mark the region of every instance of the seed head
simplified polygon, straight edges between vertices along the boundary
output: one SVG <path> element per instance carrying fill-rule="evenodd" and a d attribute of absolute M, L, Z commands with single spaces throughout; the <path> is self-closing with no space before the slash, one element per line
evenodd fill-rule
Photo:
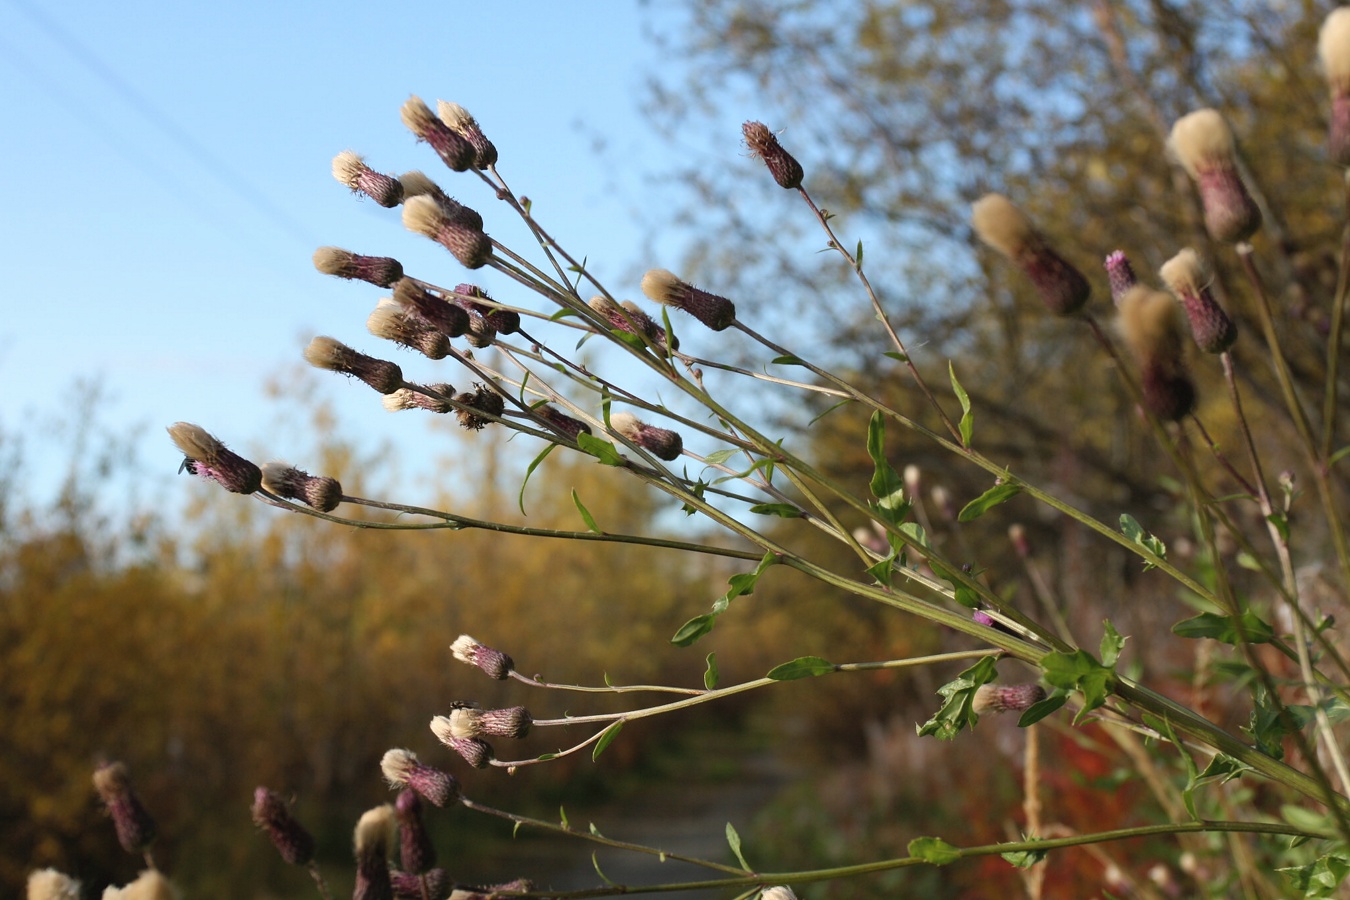
<path fill-rule="evenodd" d="M 680 456 L 683 450 L 682 439 L 677 432 L 652 426 L 645 423 L 628 413 L 614 413 L 610 419 L 610 426 L 616 432 L 664 461 L 672 461 Z"/>
<path fill-rule="evenodd" d="M 486 416 L 501 417 L 505 408 L 505 401 L 501 394 L 485 385 L 475 384 L 474 391 L 461 393 L 453 399 L 464 407 L 456 411 L 460 425 L 469 430 L 481 430 L 495 420 Z"/>
<path fill-rule="evenodd" d="M 285 499 L 297 499 L 319 511 L 330 512 L 341 503 L 343 494 L 340 483 L 334 478 L 323 476 L 313 476 L 286 463 L 272 462 L 264 465 L 261 470 L 263 487 L 270 492 Z"/>
<path fill-rule="evenodd" d="M 482 231 L 484 225 L 481 215 L 471 208 L 463 205 L 448 195 L 424 173 L 414 170 L 399 176 L 403 187 L 405 200 L 415 196 L 427 196 L 435 200 L 441 207 L 448 218 L 472 230 Z"/>
<path fill-rule="evenodd" d="M 403 187 L 396 177 L 376 172 L 367 165 L 362 157 L 352 151 L 348 150 L 337 155 L 332 162 L 332 171 L 335 179 L 349 187 L 355 192 L 368 196 L 383 207 L 390 208 L 399 205 L 403 198 Z"/>
<path fill-rule="evenodd" d="M 391 258 L 360 255 L 337 247 L 325 246 L 316 250 L 313 256 L 314 265 L 320 272 L 349 280 L 361 280 L 388 289 L 403 276 L 403 267 L 399 261 Z"/>
<path fill-rule="evenodd" d="M 401 117 L 404 124 L 419 140 L 426 141 L 437 153 L 448 167 L 457 172 L 466 171 L 474 165 L 477 154 L 472 144 L 459 134 L 452 130 L 432 113 L 429 107 L 418 97 L 414 95 L 405 102 L 401 110 Z"/>
<path fill-rule="evenodd" d="M 618 304 L 603 296 L 595 296 L 587 303 L 592 310 L 607 321 L 611 328 L 630 334 L 641 334 L 658 347 L 664 348 L 667 343 L 667 336 L 664 328 L 631 301 Z M 674 342 L 673 349 L 678 349 L 678 340 Z"/>
<path fill-rule="evenodd" d="M 354 376 L 382 394 L 389 394 L 400 389 L 403 383 L 401 369 L 394 363 L 367 356 L 330 337 L 320 336 L 313 338 L 304 351 L 304 359 L 315 367 Z"/>
<path fill-rule="evenodd" d="M 121 888 L 107 887 L 102 895 L 102 900 L 178 900 L 179 894 L 165 876 L 156 869 L 148 869 L 141 872 L 137 879 Z"/>
<path fill-rule="evenodd" d="M 382 397 L 382 405 L 390 412 L 411 409 L 425 409 L 440 414 L 449 413 L 453 408 L 449 402 L 441 398 L 454 396 L 454 387 L 448 384 L 432 384 L 424 386 L 429 390 L 434 391 L 438 396 L 432 396 L 422 391 L 404 388 Z"/>
<path fill-rule="evenodd" d="M 1125 292 L 1139 282 L 1127 257 L 1123 251 L 1117 250 L 1107 256 L 1104 263 L 1108 278 L 1112 298 L 1114 303 L 1118 305 Z"/>
<path fill-rule="evenodd" d="M 459 337 L 467 332 L 470 324 L 470 317 L 463 309 L 423 289 L 417 282 L 410 278 L 404 278 L 394 286 L 393 301 L 411 311 L 427 325 L 448 337 Z"/>
<path fill-rule="evenodd" d="M 450 217 L 439 202 L 430 196 L 423 195 L 410 198 L 403 205 L 403 223 L 408 230 L 420 233 L 440 243 L 466 268 L 474 269 L 482 267 L 492 255 L 491 241 L 481 229 L 471 227 L 463 221 Z"/>
<path fill-rule="evenodd" d="M 421 900 L 424 896 L 422 889 L 422 880 L 425 879 L 429 896 L 436 898 L 444 898 L 451 895 L 451 882 L 448 874 L 444 868 L 433 868 L 419 875 L 408 872 L 391 872 L 391 883 L 395 897 L 410 900 Z"/>
<path fill-rule="evenodd" d="M 31 872 L 27 881 L 27 900 L 80 900 L 81 886 L 80 882 L 52 868 Z"/>
<path fill-rule="evenodd" d="M 514 667 L 513 661 L 509 655 L 480 643 L 468 635 L 461 635 L 452 644 L 450 648 L 455 659 L 478 668 L 494 679 L 503 680 L 507 678 Z"/>
<path fill-rule="evenodd" d="M 102 764 L 94 771 L 93 784 L 111 816 L 120 845 L 129 853 L 142 854 L 156 837 L 156 826 L 132 787 L 126 766 L 120 762 Z"/>
<path fill-rule="evenodd" d="M 1184 116 L 1174 124 L 1168 143 L 1175 156 L 1196 183 L 1204 209 L 1207 230 L 1215 240 L 1225 243 L 1235 243 L 1246 240 L 1258 230 L 1261 224 L 1261 213 L 1249 194 L 1239 174 L 1235 141 L 1227 123 L 1215 109 L 1202 109 Z"/>
<path fill-rule="evenodd" d="M 799 162 L 781 146 L 772 131 L 763 122 L 749 121 L 743 124 L 742 129 L 745 142 L 752 153 L 764 161 L 776 183 L 786 189 L 800 188 L 804 175 L 803 169 Z"/>
<path fill-rule="evenodd" d="M 449 717 L 436 715 L 431 721 L 430 726 L 432 731 L 442 743 L 459 753 L 471 767 L 480 769 L 488 766 L 495 757 L 492 747 L 485 741 L 479 738 L 465 738 L 456 736 Z"/>
<path fill-rule="evenodd" d="M 404 789 L 399 794 L 395 804 L 395 811 L 399 824 L 400 861 L 404 871 L 415 874 L 424 872 L 433 867 L 436 861 L 436 853 L 421 816 L 421 804 L 418 793 L 410 789 Z"/>
<path fill-rule="evenodd" d="M 190 473 L 215 481 L 229 491 L 244 494 L 252 493 L 261 486 L 261 472 L 256 465 L 231 451 L 220 441 L 197 425 L 179 421 L 167 429 L 172 440 L 185 457 L 184 465 Z"/>
<path fill-rule="evenodd" d="M 314 839 L 292 815 L 289 806 L 278 794 L 263 787 L 257 787 L 251 811 L 254 823 L 265 830 L 285 862 L 294 865 L 306 865 L 313 859 L 315 844 Z"/>
<path fill-rule="evenodd" d="M 452 776 L 437 769 L 424 765 L 412 751 L 391 748 L 383 757 L 381 763 L 382 772 L 391 787 L 409 787 L 437 807 L 443 807 L 459 798 L 460 790 L 457 780 Z"/>
<path fill-rule="evenodd" d="M 471 284 L 458 284 L 454 290 L 454 301 L 463 308 L 482 317 L 490 328 L 499 333 L 508 335 L 518 332 L 520 327 L 520 317 L 517 312 L 499 307 L 482 288 Z"/>
<path fill-rule="evenodd" d="M 353 896 L 354 900 L 392 900 L 392 886 L 390 881 L 387 857 L 394 838 L 395 822 L 393 808 L 389 803 L 366 811 L 360 818 L 354 832 L 354 849 L 357 865 L 356 887 Z"/>
<path fill-rule="evenodd" d="M 401 302 L 388 298 L 382 298 L 367 320 L 367 329 L 374 335 L 416 350 L 431 359 L 442 359 L 449 353 L 450 345 L 446 335 L 430 326 L 428 321 Z"/>
<path fill-rule="evenodd" d="M 475 152 L 474 167 L 481 170 L 494 165 L 498 158 L 497 148 L 484 134 L 476 120 L 459 104 L 438 100 L 438 113 L 441 120 L 454 132 L 458 134 L 472 146 Z"/>
<path fill-rule="evenodd" d="M 1319 34 L 1319 56 L 1330 88 L 1332 108 L 1328 139 L 1329 151 L 1333 161 L 1341 165 L 1350 165 L 1350 7 L 1338 7 L 1326 17 Z"/>
<path fill-rule="evenodd" d="M 1031 280 L 1048 308 L 1056 315 L 1070 315 L 1081 309 L 1088 299 L 1090 289 L 1085 277 L 1047 244 L 1023 213 L 1001 194 L 988 194 L 972 205 L 972 227 L 981 240 L 1019 266 Z"/>
<path fill-rule="evenodd" d="M 1011 711 L 1022 712 L 1046 698 L 1046 691 L 1038 685 L 1032 684 L 1010 685 L 984 684 L 977 689 L 973 701 L 973 711 L 978 715 Z"/>
<path fill-rule="evenodd" d="M 1183 304 L 1195 342 L 1202 351 L 1209 353 L 1222 353 L 1229 349 L 1236 340 L 1237 332 L 1235 324 L 1214 298 L 1209 288 L 1210 278 L 1195 250 L 1186 247 L 1161 267 L 1160 275 L 1171 291 Z"/>
<path fill-rule="evenodd" d="M 532 411 L 553 429 L 572 441 L 576 439 L 580 433 L 591 434 L 591 427 L 584 422 L 565 414 L 550 405 L 544 405 L 536 408 Z"/>
<path fill-rule="evenodd" d="M 455 738 L 479 738 L 487 736 L 505 737 L 518 739 L 527 736 L 533 723 L 533 719 L 526 709 L 518 706 L 505 709 L 482 710 L 469 707 L 453 709 L 448 717 L 450 733 Z"/>
<path fill-rule="evenodd" d="M 1157 417 L 1166 421 L 1175 421 L 1184 417 L 1194 407 L 1195 391 L 1182 363 L 1182 342 L 1173 301 L 1167 294 L 1137 286 L 1126 293 L 1120 302 L 1118 322 L 1120 332 L 1135 357 L 1140 373 L 1144 405 Z"/>
<path fill-rule="evenodd" d="M 653 301 L 680 309 L 690 314 L 714 331 L 725 330 L 735 322 L 735 307 L 731 301 L 723 297 L 706 292 L 680 280 L 669 271 L 662 269 L 651 269 L 644 275 L 641 285 L 644 294 Z"/>

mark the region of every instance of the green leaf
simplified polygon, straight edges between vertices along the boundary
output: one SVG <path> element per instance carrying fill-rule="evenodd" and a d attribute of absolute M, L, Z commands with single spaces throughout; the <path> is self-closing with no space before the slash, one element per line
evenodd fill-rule
<path fill-rule="evenodd" d="M 1305 866 L 1278 868 L 1303 898 L 1329 898 L 1337 896 L 1337 890 L 1350 872 L 1350 861 L 1345 850 L 1338 850 L 1324 856 Z"/>
<path fill-rule="evenodd" d="M 910 538 L 913 543 L 924 550 L 931 550 L 931 543 L 925 531 L 921 525 L 916 522 L 901 522 L 898 527 L 900 533 Z"/>
<path fill-rule="evenodd" d="M 771 362 L 778 365 L 788 365 L 805 366 L 808 364 L 805 361 L 793 355 L 785 355 L 774 358 Z"/>
<path fill-rule="evenodd" d="M 867 567 L 865 571 L 874 577 L 878 583 L 888 587 L 892 585 L 892 579 L 894 568 L 897 558 L 896 554 L 892 553 L 891 555 L 871 566 Z"/>
<path fill-rule="evenodd" d="M 1079 690 L 1084 696 L 1083 706 L 1073 722 L 1077 725 L 1089 712 L 1104 705 L 1107 697 L 1114 688 L 1116 677 L 1113 670 L 1102 665 L 1084 650 L 1080 649 L 1072 653 L 1056 652 L 1047 654 L 1041 661 L 1045 681 L 1053 687 L 1065 690 Z"/>
<path fill-rule="evenodd" d="M 902 353 L 894 351 L 885 351 L 882 355 L 897 360 L 903 363 L 907 363 L 909 360 L 908 356 Z"/>
<path fill-rule="evenodd" d="M 1272 524 L 1280 534 L 1283 540 L 1287 543 L 1290 537 L 1290 531 L 1288 519 L 1284 513 L 1276 511 L 1267 516 L 1266 520 Z"/>
<path fill-rule="evenodd" d="M 737 831 L 729 821 L 726 825 L 726 836 L 728 843 L 734 854 L 744 870 L 748 872 L 752 870 L 743 854 L 741 840 Z"/>
<path fill-rule="evenodd" d="M 890 523 L 899 523 L 908 512 L 911 504 L 905 499 L 903 480 L 886 459 L 884 446 L 885 428 L 884 419 L 879 411 L 873 414 L 869 423 L 867 438 L 867 451 L 874 464 L 874 472 L 869 487 L 877 501 L 876 506 Z"/>
<path fill-rule="evenodd" d="M 689 646 L 713 629 L 718 615 L 710 613 L 694 617 L 685 623 L 670 640 L 672 644 L 682 647 Z"/>
<path fill-rule="evenodd" d="M 1067 692 L 1057 689 L 1048 694 L 1046 698 L 1035 703 L 1022 713 L 1017 724 L 1023 728 L 1027 727 L 1054 713 L 1064 706 L 1068 699 Z"/>
<path fill-rule="evenodd" d="M 599 528 L 594 518 L 580 500 L 576 489 L 571 490 L 571 497 L 587 528 L 591 532 L 597 534 L 603 534 L 606 533 Z"/>
<path fill-rule="evenodd" d="M 1166 558 L 1166 546 L 1161 540 L 1154 536 L 1145 532 L 1141 525 L 1132 517 L 1127 514 L 1122 514 L 1120 518 L 1121 531 L 1127 538 L 1160 558 Z M 1144 564 L 1144 571 L 1155 568 L 1155 564 L 1145 559 Z"/>
<path fill-rule="evenodd" d="M 597 760 L 602 753 L 610 744 L 622 729 L 624 724 L 623 720 L 619 720 L 607 727 L 593 748 L 592 757 L 593 761 Z"/>
<path fill-rule="evenodd" d="M 595 457 L 601 464 L 613 466 L 621 466 L 625 463 L 619 453 L 612 443 L 582 432 L 577 435 L 578 447 L 583 451 Z"/>
<path fill-rule="evenodd" d="M 776 516 L 783 518 L 800 518 L 805 515 L 796 505 L 788 503 L 768 503 L 754 505 L 749 508 L 749 512 L 762 515 Z"/>
<path fill-rule="evenodd" d="M 1045 859 L 1048 854 L 1047 850 L 1023 850 L 1021 851 L 1011 851 L 1000 854 L 1003 859 L 1018 868 L 1028 868 Z M 1043 840 L 1043 838 L 1023 835 L 1022 842 L 1035 842 Z"/>
<path fill-rule="evenodd" d="M 973 666 L 962 672 L 955 679 L 939 688 L 938 693 L 945 698 L 939 710 L 925 723 L 917 727 L 917 735 L 922 736 L 934 735 L 941 740 L 953 740 L 965 726 L 973 727 L 977 718 L 973 710 L 974 696 L 979 687 L 994 680 L 996 673 L 994 656 L 983 658 Z"/>
<path fill-rule="evenodd" d="M 809 677 L 814 677 L 834 672 L 835 668 L 833 664 L 822 658 L 814 656 L 804 656 L 775 667 L 765 677 L 778 681 L 794 680 Z"/>
<path fill-rule="evenodd" d="M 710 454 L 705 458 L 705 462 L 709 465 L 720 465 L 724 463 L 739 452 L 734 448 L 728 448 L 716 451 Z"/>
<path fill-rule="evenodd" d="M 592 860 L 593 866 L 597 874 L 605 884 L 610 885 L 615 883 L 607 877 L 600 867 L 597 853 L 593 852 L 592 855 Z"/>
<path fill-rule="evenodd" d="M 706 689 L 710 691 L 716 688 L 719 681 L 719 670 L 715 652 L 710 652 L 706 658 L 706 669 L 703 677 L 703 681 Z"/>
<path fill-rule="evenodd" d="M 1234 646 L 1240 643 L 1237 627 L 1232 616 L 1218 613 L 1202 613 L 1177 623 L 1172 629 L 1173 633 L 1181 637 L 1191 639 L 1209 638 Z M 1242 613 L 1241 622 L 1248 641 L 1252 643 L 1268 643 L 1275 639 L 1274 628 L 1249 609 Z"/>
<path fill-rule="evenodd" d="M 1019 484 L 1012 482 L 1007 482 L 996 485 L 968 503 L 963 508 L 958 515 L 958 522 L 964 523 L 977 519 L 990 509 L 1007 501 L 1021 492 L 1022 488 Z"/>
<path fill-rule="evenodd" d="M 559 814 L 560 812 L 560 822 L 563 828 L 571 828 L 565 810 L 564 806 L 560 805 Z"/>
<path fill-rule="evenodd" d="M 863 261 L 863 242 L 860 238 L 857 244 L 855 259 L 855 268 L 861 269 Z"/>
<path fill-rule="evenodd" d="M 527 484 L 532 474 L 535 470 L 543 461 L 558 445 L 550 443 L 531 462 L 528 466 L 522 483 L 518 497 L 518 506 L 522 514 L 526 514 L 523 498 Z"/>
<path fill-rule="evenodd" d="M 1348 456 L 1350 456 L 1350 445 L 1341 448 L 1331 455 L 1328 460 L 1328 468 L 1329 468 Z"/>
<path fill-rule="evenodd" d="M 1120 635 L 1109 620 L 1104 620 L 1104 633 L 1100 643 L 1100 654 L 1102 665 L 1108 668 L 1114 668 L 1125 643 L 1128 638 Z"/>
<path fill-rule="evenodd" d="M 958 426 L 964 447 L 969 447 L 973 430 L 973 413 L 969 396 L 958 380 L 952 363 L 949 359 L 949 375 L 953 389 L 961 405 L 963 413 Z"/>
<path fill-rule="evenodd" d="M 961 859 L 961 851 L 957 848 L 936 837 L 920 837 L 909 842 L 907 849 L 909 855 L 934 865 L 945 865 Z"/>
<path fill-rule="evenodd" d="M 809 421 L 808 427 L 812 426 L 816 423 L 835 410 L 854 402 L 852 399 L 846 398 L 835 403 Z"/>

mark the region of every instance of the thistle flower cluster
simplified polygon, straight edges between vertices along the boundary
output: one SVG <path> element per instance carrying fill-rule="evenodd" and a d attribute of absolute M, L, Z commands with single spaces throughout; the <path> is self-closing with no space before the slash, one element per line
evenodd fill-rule
<path fill-rule="evenodd" d="M 1187 415 L 1193 408 L 1196 397 L 1195 388 L 1183 365 L 1183 347 L 1174 302 L 1167 294 L 1140 286 L 1128 290 L 1120 302 L 1118 323 L 1121 334 L 1133 354 L 1139 369 L 1144 405 L 1157 417 L 1165 421 L 1176 421 Z"/>
<path fill-rule="evenodd" d="M 466 634 L 458 637 L 450 646 L 453 657 L 459 661 L 476 667 L 497 681 L 506 679 L 514 668 L 514 662 L 510 656 L 500 651 L 483 644 Z"/>
<path fill-rule="evenodd" d="M 589 307 L 599 316 L 607 321 L 612 328 L 625 333 L 642 336 L 659 348 L 664 350 L 668 344 L 667 334 L 665 329 L 630 300 L 619 304 L 606 297 L 596 296 L 587 302 Z M 669 343 L 670 349 L 677 350 L 680 344 L 677 339 Z"/>
<path fill-rule="evenodd" d="M 456 411 L 460 425 L 468 430 L 476 431 L 481 430 L 503 415 L 505 408 L 505 400 L 499 392 L 484 384 L 475 384 L 473 391 L 460 393 L 453 399 L 461 406 Z"/>
<path fill-rule="evenodd" d="M 1236 143 L 1227 123 L 1217 110 L 1201 109 L 1184 116 L 1173 125 L 1168 145 L 1186 171 L 1196 183 L 1204 209 L 1205 224 L 1211 236 L 1221 243 L 1235 243 L 1246 240 L 1260 228 L 1262 217 L 1239 172 Z"/>
<path fill-rule="evenodd" d="M 765 163 L 776 183 L 781 187 L 787 189 L 801 188 L 804 172 L 800 163 L 780 145 L 775 134 L 764 124 L 757 121 L 748 121 L 741 128 L 747 145 L 753 154 Z"/>
<path fill-rule="evenodd" d="M 326 246 L 314 251 L 313 260 L 315 268 L 322 273 L 350 280 L 359 280 L 389 289 L 403 277 L 404 271 L 400 262 L 393 258 L 361 255 L 336 247 Z"/>
<path fill-rule="evenodd" d="M 382 207 L 391 208 L 399 205 L 403 199 L 403 187 L 397 177 L 376 172 L 367 165 L 361 156 L 350 150 L 337 154 L 332 163 L 333 177 L 356 192 L 369 197 Z"/>
<path fill-rule="evenodd" d="M 112 819 L 119 843 L 128 853 L 142 854 L 156 838 L 156 826 L 132 786 L 127 768 L 122 762 L 111 762 L 99 766 L 93 774 L 93 784 Z"/>
<path fill-rule="evenodd" d="M 336 479 L 325 476 L 312 476 L 302 470 L 284 463 L 272 462 L 264 465 L 261 470 L 263 487 L 270 492 L 285 499 L 296 499 L 319 511 L 330 512 L 342 502 L 342 487 Z"/>
<path fill-rule="evenodd" d="M 1049 310 L 1054 314 L 1064 316 L 1074 314 L 1084 306 L 1090 294 L 1090 288 L 1084 276 L 1049 245 L 1024 214 L 1007 198 L 999 194 L 987 194 L 972 206 L 971 220 L 974 231 L 983 242 L 1006 257 L 1023 270 L 1035 287 Z"/>
<path fill-rule="evenodd" d="M 251 812 L 254 823 L 264 830 L 284 860 L 291 865 L 306 865 L 314 858 L 315 840 L 292 814 L 289 806 L 279 794 L 260 786 L 255 791 Z"/>
<path fill-rule="evenodd" d="M 365 355 L 330 337 L 320 336 L 312 339 L 304 352 L 304 359 L 315 367 L 356 377 L 382 394 L 390 394 L 400 389 L 404 383 L 401 369 L 396 364 Z"/>
<path fill-rule="evenodd" d="M 393 341 L 405 347 L 416 350 L 431 360 L 444 359 L 450 352 L 450 343 L 445 334 L 430 325 L 427 320 L 402 303 L 391 298 L 382 298 L 367 320 L 367 329 L 374 336 Z"/>
<path fill-rule="evenodd" d="M 655 302 L 682 310 L 695 318 L 714 331 L 724 330 L 734 324 L 736 317 L 735 305 L 726 298 L 696 288 L 664 269 L 651 269 L 642 278 L 641 287 L 645 295 Z"/>
<path fill-rule="evenodd" d="M 381 761 L 381 770 L 390 787 L 405 787 L 411 789 L 437 807 L 443 807 L 459 799 L 460 789 L 458 782 L 453 776 L 432 767 L 424 765 L 412 751 L 400 749 L 392 749 L 387 751 Z"/>
<path fill-rule="evenodd" d="M 616 432 L 664 461 L 672 461 L 678 458 L 683 451 L 683 440 L 677 432 L 649 425 L 628 413 L 616 413 L 611 416 L 610 426 Z"/>
<path fill-rule="evenodd" d="M 255 492 L 262 485 L 262 474 L 259 467 L 230 450 L 220 441 L 199 426 L 179 421 L 167 429 L 172 440 L 184 456 L 183 467 L 190 473 L 215 481 L 227 490 L 235 493 L 248 494 Z"/>

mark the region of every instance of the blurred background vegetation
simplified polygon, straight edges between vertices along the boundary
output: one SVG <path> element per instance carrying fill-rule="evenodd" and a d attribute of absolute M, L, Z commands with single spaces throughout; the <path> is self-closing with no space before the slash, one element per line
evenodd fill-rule
<path fill-rule="evenodd" d="M 475 533 L 382 534 L 287 516 L 185 479 L 180 498 L 140 498 L 110 512 L 98 493 L 123 464 L 116 441 L 85 430 L 60 497 L 48 504 L 24 499 L 20 445 L 0 435 L 0 851 L 0 894 L 14 894 L 29 868 L 55 864 L 92 884 L 126 881 L 138 866 L 118 850 L 88 781 L 96 759 L 124 759 L 161 827 L 161 862 L 191 896 L 302 896 L 312 890 L 303 872 L 286 869 L 247 819 L 252 788 L 261 784 L 294 795 L 341 893 L 355 816 L 388 796 L 377 771 L 384 750 L 404 745 L 461 776 L 471 797 L 552 818 L 559 804 L 618 802 L 652 777 L 739 778 L 735 759 L 769 757 L 790 777 L 746 841 L 755 866 L 827 865 L 898 854 L 913 835 L 960 832 L 963 844 L 1017 836 L 1021 736 L 993 720 L 948 746 L 913 736 L 950 672 L 877 673 L 793 683 L 733 706 L 626 730 L 597 765 L 569 760 L 517 773 L 471 772 L 437 748 L 426 723 L 456 699 L 529 707 L 536 716 L 586 711 L 584 702 L 529 694 L 451 662 L 447 645 L 463 631 L 512 655 L 522 671 L 557 681 L 698 684 L 705 652 L 717 651 L 726 684 L 806 653 L 841 661 L 887 659 L 963 646 L 950 635 L 775 571 L 695 650 L 675 650 L 666 639 L 717 595 L 734 568 L 656 550 L 553 542 Z M 1324 339 L 1343 217 L 1341 172 L 1324 160 L 1325 90 L 1313 59 L 1324 4 L 1139 0 L 1082 4 L 1062 0 L 838 3 L 685 0 L 686 27 L 653 37 L 693 75 L 676 84 L 655 70 L 648 92 L 652 123 L 676 137 L 703 132 L 728 114 L 767 121 L 806 167 L 808 187 L 848 236 L 865 235 L 871 276 L 924 370 L 936 373 L 950 356 L 975 402 L 984 452 L 1109 522 L 1128 512 L 1169 543 L 1172 558 L 1197 566 L 1178 491 L 1106 361 L 1078 322 L 1053 319 L 1007 264 L 976 248 L 967 224 L 969 202 L 990 189 L 1008 194 L 1093 281 L 1099 315 L 1109 304 L 1099 260 L 1122 248 L 1144 281 L 1179 248 L 1193 245 L 1218 264 L 1216 290 L 1244 333 L 1235 349 L 1268 470 L 1302 473 L 1260 344 L 1252 305 L 1205 234 L 1188 184 L 1162 148 L 1173 119 L 1201 105 L 1222 109 L 1239 136 L 1268 224 L 1254 242 L 1277 294 L 1288 355 L 1303 385 L 1322 384 Z M 1107 615 L 1130 640 L 1126 660 L 1152 687 L 1181 695 L 1232 728 L 1246 720 L 1245 704 L 1194 679 L 1204 660 L 1167 631 L 1186 608 L 1133 560 L 1024 498 L 958 530 L 952 512 L 988 485 L 904 433 L 889 435 L 895 466 L 913 465 L 933 538 L 1027 608 L 1053 606 L 1088 647 Z M 751 323 L 811 351 L 903 410 L 923 407 L 880 343 L 847 271 L 822 256 L 812 222 L 749 161 L 690 155 L 688 204 L 661 223 L 692 236 L 684 274 L 736 300 Z M 1118 784 L 1134 752 L 1093 731 L 1050 728 L 1042 748 L 1048 820 L 1064 828 L 1162 817 L 1139 787 Z M 576 526 L 572 488 L 607 529 L 681 533 L 697 527 L 599 467 L 555 453 L 529 487 L 529 524 Z M 510 520 L 524 465 L 488 432 L 448 439 L 442 478 L 420 495 L 387 497 Z M 863 416 L 843 408 L 804 428 L 824 408 L 777 405 L 763 404 L 826 471 L 866 492 Z M 804 891 L 803 896 L 994 895 L 1018 888 L 1009 866 L 996 861 Z M 383 497 L 389 456 L 344 441 L 338 412 L 310 410 L 314 452 L 297 465 L 341 479 L 348 493 Z M 1177 876 L 1178 845 L 1140 843 L 1055 857 L 1048 896 L 1086 896 L 1111 862 L 1138 881 L 1159 861 Z M 455 877 L 505 880 L 494 855 L 459 814 L 432 817 Z M 1203 420 L 1222 445 L 1236 448 L 1216 369 L 1195 360 Z M 1299 561 L 1311 595 L 1335 574 L 1318 568 L 1327 536 L 1302 530 Z M 700 756 L 730 730 L 747 736 L 720 770 Z M 567 743 L 551 732 L 529 738 L 518 758 Z M 1005 534 L 1012 522 L 1025 527 L 1031 554 L 1023 559 Z M 782 539 L 808 546 L 818 536 L 784 524 Z M 1341 416 L 1336 446 L 1350 442 L 1350 424 Z"/>

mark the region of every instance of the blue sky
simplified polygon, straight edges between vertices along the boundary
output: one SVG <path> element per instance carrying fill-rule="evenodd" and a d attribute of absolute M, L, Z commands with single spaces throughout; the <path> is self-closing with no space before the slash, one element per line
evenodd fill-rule
<path fill-rule="evenodd" d="M 324 332 L 369 350 L 380 348 L 363 327 L 379 291 L 320 276 L 309 261 L 315 247 L 330 244 L 400 258 L 410 271 L 456 284 L 464 274 L 437 246 L 404 231 L 397 213 L 355 198 L 330 177 L 331 158 L 353 148 L 382 172 L 422 168 L 487 217 L 487 231 L 520 249 L 529 241 L 473 177 L 452 175 L 400 125 L 398 108 L 410 93 L 460 102 L 476 116 L 502 152 L 501 171 L 566 245 L 630 297 L 638 293 L 631 273 L 673 261 L 643 254 L 644 214 L 654 200 L 648 179 L 671 154 L 639 113 L 640 86 L 655 64 L 641 31 L 670 13 L 630 3 L 403 3 L 378 13 L 364 2 L 199 4 L 136 0 L 115 4 L 0 0 L 0 163 L 7 175 L 0 238 L 6 285 L 0 329 L 0 431 L 24 445 L 30 495 L 47 492 L 68 461 L 50 422 L 70 418 L 81 379 L 99 384 L 98 420 L 123 434 L 136 429 L 141 487 L 181 493 L 184 483 L 171 481 L 177 461 L 162 428 L 178 419 L 198 422 L 238 449 L 304 464 L 302 430 L 277 427 L 286 418 L 307 422 L 301 397 L 268 400 L 264 384 L 296 367 L 308 338 Z M 385 438 L 414 452 L 430 440 L 422 417 L 386 414 L 366 388 L 329 376 L 320 388 L 339 407 L 341 427 Z M 495 295 L 511 293 L 497 276 L 476 279 Z M 741 153 L 737 128 L 725 134 L 727 156 Z M 679 243 L 662 237 L 657 255 L 675 256 Z"/>

